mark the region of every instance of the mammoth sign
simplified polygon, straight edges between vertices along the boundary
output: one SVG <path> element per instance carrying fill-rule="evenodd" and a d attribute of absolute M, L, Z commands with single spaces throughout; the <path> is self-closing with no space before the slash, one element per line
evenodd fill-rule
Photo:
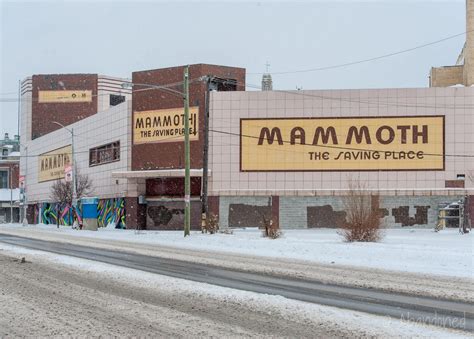
<path fill-rule="evenodd" d="M 240 147 L 240 171 L 360 171 L 423 170 L 444 170 L 444 116 L 402 116 L 400 117 L 352 117 L 330 118 L 284 118 L 262 119 L 241 119 Z"/>
<path fill-rule="evenodd" d="M 152 142 L 156 143 L 161 142 L 177 142 L 184 141 L 185 130 L 184 127 L 184 108 L 176 108 L 172 109 L 166 109 L 146 111 L 135 111 L 133 122 L 133 136 L 134 144 L 148 143 Z M 189 107 L 189 128 L 190 140 L 198 140 L 199 136 L 199 107 Z"/>
<path fill-rule="evenodd" d="M 38 158 L 38 182 L 50 181 L 51 180 L 63 179 L 65 175 L 65 167 L 71 164 L 72 154 L 71 144 L 62 148 L 58 149 L 42 154 Z"/>

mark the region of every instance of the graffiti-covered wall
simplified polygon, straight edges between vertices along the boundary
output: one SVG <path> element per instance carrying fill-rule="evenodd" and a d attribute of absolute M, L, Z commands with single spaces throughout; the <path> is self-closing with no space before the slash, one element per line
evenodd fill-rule
<path fill-rule="evenodd" d="M 125 212 L 125 202 L 124 198 L 118 198 L 114 199 L 103 199 L 99 200 L 97 209 L 98 215 L 98 227 L 105 227 L 110 224 L 114 224 L 116 228 L 125 228 L 126 225 L 125 220 L 126 215 Z"/>
<path fill-rule="evenodd" d="M 36 205 L 35 218 L 35 223 L 56 224 L 70 226 L 72 225 L 74 221 L 73 217 L 75 217 L 80 223 L 82 214 L 80 205 L 77 206 L 76 213 L 73 213 L 73 207 L 67 204 L 55 203 L 41 203 Z"/>
<path fill-rule="evenodd" d="M 73 224 L 75 217 L 81 224 L 82 220 L 82 210 L 80 204 L 79 204 L 75 213 L 70 205 L 57 203 L 41 203 L 36 205 L 34 219 L 34 223 L 55 224 L 70 226 Z M 115 228 L 125 228 L 125 202 L 124 198 L 114 198 L 110 199 L 100 199 L 97 208 L 98 227 L 105 227 L 111 224 L 115 225 Z"/>

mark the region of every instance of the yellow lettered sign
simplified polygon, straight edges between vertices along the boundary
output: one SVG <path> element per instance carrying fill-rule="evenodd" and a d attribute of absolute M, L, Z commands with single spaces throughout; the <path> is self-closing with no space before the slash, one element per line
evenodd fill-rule
<path fill-rule="evenodd" d="M 240 171 L 382 171 L 405 170 L 444 170 L 444 116 L 401 116 L 399 117 L 352 117 L 330 118 L 285 118 L 263 119 L 241 119 L 240 147 Z"/>
<path fill-rule="evenodd" d="M 38 93 L 38 103 L 62 103 L 85 102 L 92 102 L 92 90 L 40 90 Z"/>
<path fill-rule="evenodd" d="M 70 145 L 64 147 L 45 153 L 41 154 L 38 158 L 38 182 L 41 182 L 53 180 L 62 179 L 66 176 L 64 171 L 65 167 L 71 164 L 72 154 L 72 149 Z"/>
<path fill-rule="evenodd" d="M 171 109 L 167 109 L 144 111 L 135 111 L 133 123 L 133 139 L 135 144 L 184 141 L 184 136 L 185 132 L 184 125 L 184 108 L 175 108 Z M 190 140 L 198 140 L 199 136 L 199 106 L 189 108 L 189 126 Z"/>

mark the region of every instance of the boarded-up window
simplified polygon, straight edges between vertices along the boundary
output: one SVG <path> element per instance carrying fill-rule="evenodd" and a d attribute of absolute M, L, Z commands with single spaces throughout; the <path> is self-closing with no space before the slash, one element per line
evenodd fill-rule
<path fill-rule="evenodd" d="M 89 166 L 95 166 L 120 160 L 120 140 L 115 142 L 111 143 L 98 147 L 90 149 L 89 158 Z"/>

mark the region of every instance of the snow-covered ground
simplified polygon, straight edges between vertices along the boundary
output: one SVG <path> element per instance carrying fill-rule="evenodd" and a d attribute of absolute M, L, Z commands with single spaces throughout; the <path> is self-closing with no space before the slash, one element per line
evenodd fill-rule
<path fill-rule="evenodd" d="M 113 240 L 209 251 L 235 253 L 274 258 L 296 259 L 319 263 L 363 267 L 415 273 L 472 278 L 474 270 L 473 257 L 474 237 L 472 233 L 462 235 L 455 229 L 447 229 L 437 233 L 430 229 L 388 229 L 382 241 L 378 243 L 345 243 L 334 229 L 283 230 L 283 238 L 273 240 L 261 237 L 261 232 L 257 229 L 235 229 L 232 235 L 224 234 L 209 235 L 198 232 L 192 232 L 191 236 L 185 238 L 182 231 L 147 231 L 119 230 L 103 228 L 96 232 L 74 230 L 69 227 L 61 227 L 57 229 L 55 225 L 37 225 L 25 227 L 19 224 L 0 225 L 0 232 L 22 228 L 22 233 L 26 234 L 30 231 L 56 235 L 64 234 L 69 236 Z"/>
<path fill-rule="evenodd" d="M 148 289 L 152 291 L 156 289 L 161 293 L 172 295 L 185 295 L 189 303 L 200 302 L 207 299 L 218 301 L 222 307 L 229 305 L 239 305 L 252 312 L 258 312 L 273 319 L 277 317 L 290 320 L 299 323 L 301 327 L 309 324 L 317 324 L 322 328 L 336 328 L 345 332 L 346 336 L 387 338 L 398 337 L 463 338 L 469 337 L 466 332 L 456 331 L 436 327 L 417 322 L 408 322 L 401 319 L 397 319 L 313 304 L 287 299 L 283 297 L 242 291 L 153 274 L 82 259 L 74 258 L 21 248 L 0 243 L 0 248 L 3 254 L 10 255 L 24 256 L 34 262 L 48 262 L 66 266 L 93 274 L 98 274 L 104 279 L 113 280 L 131 288 Z M 102 231 L 95 234 L 104 236 L 116 233 Z M 249 236 L 249 232 L 236 232 Z M 192 326 L 188 324 L 186 330 L 192 330 Z M 193 239 L 199 237 L 195 234 Z"/>

